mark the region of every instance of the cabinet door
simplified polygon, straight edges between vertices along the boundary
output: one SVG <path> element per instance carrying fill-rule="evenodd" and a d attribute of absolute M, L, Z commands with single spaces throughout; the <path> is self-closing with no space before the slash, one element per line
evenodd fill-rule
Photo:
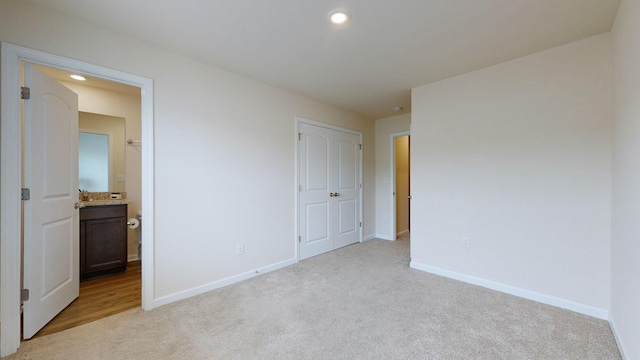
<path fill-rule="evenodd" d="M 126 267 L 126 256 L 127 252 L 126 245 L 126 218 L 112 218 L 108 219 L 90 220 L 85 222 L 84 230 L 85 234 L 85 253 L 85 273 L 93 273 L 105 270 L 114 269 L 114 272 L 120 271 L 124 271 Z"/>
<path fill-rule="evenodd" d="M 86 230 L 85 232 L 86 226 L 86 221 L 80 221 L 80 257 L 79 255 L 80 261 L 80 277 L 82 278 L 84 273 L 86 272 L 86 260 L 84 255 L 86 252 Z M 81 212 L 82 214 L 82 210 L 81 208 Z"/>

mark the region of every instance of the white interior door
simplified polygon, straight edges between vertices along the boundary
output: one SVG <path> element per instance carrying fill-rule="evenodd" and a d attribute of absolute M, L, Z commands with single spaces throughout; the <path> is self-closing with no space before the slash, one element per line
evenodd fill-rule
<path fill-rule="evenodd" d="M 360 218 L 359 214 L 360 210 L 359 200 L 360 172 L 360 151 L 359 136 L 350 133 L 335 131 L 334 134 L 335 169 L 336 169 L 333 204 L 334 208 L 332 212 L 334 219 L 334 249 L 355 243 L 359 241 L 360 227 Z"/>
<path fill-rule="evenodd" d="M 300 186 L 299 207 L 299 258 L 303 259 L 360 241 L 360 154 L 359 135 L 300 122 L 299 167 L 299 182 Z"/>
<path fill-rule="evenodd" d="M 23 337 L 28 340 L 77 297 L 79 292 L 79 215 L 75 205 L 78 200 L 78 173 L 77 156 L 78 134 L 78 100 L 76 94 L 28 64 L 24 64 L 25 86 L 30 89 L 30 99 L 24 101 L 25 126 L 24 163 L 24 187 L 30 188 L 30 200 L 23 202 L 24 216 L 24 288 L 29 289 L 30 299 L 24 302 L 23 323 Z"/>

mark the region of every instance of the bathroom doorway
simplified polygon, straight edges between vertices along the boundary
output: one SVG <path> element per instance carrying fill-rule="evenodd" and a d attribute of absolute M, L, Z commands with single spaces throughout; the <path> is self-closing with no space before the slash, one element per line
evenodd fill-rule
<path fill-rule="evenodd" d="M 26 63 L 44 65 L 62 69 L 74 69 L 87 75 L 142 88 L 141 101 L 141 140 L 141 169 L 142 207 L 145 211 L 145 220 L 142 226 L 142 246 L 148 250 L 142 253 L 142 280 L 141 293 L 142 309 L 147 310 L 153 309 L 153 229 L 153 187 L 154 182 L 153 151 L 153 83 L 151 79 L 87 63 L 42 52 L 2 42 L 0 54 L 3 65 L 0 69 L 0 81 L 3 95 L 0 101 L 2 130 L 0 134 L 2 146 L 1 150 L 3 161 L 0 165 L 3 181 L 2 193 L 0 203 L 3 213 L 0 229 L 0 249 L 0 284 L 3 290 L 0 296 L 0 311 L 2 340 L 0 344 L 0 352 L 5 355 L 15 352 L 21 342 L 21 310 L 22 300 L 14 295 L 21 293 L 21 274 L 23 256 L 21 238 L 21 207 L 23 202 L 20 187 L 24 175 L 21 170 L 22 136 L 24 130 L 21 125 L 22 107 L 25 100 L 21 100 L 22 72 L 22 65 Z M 28 298 L 35 299 L 33 290 Z"/>
<path fill-rule="evenodd" d="M 88 190 L 90 194 L 107 193 L 120 194 L 127 205 L 127 219 L 138 218 L 141 213 L 141 142 L 135 139 L 141 138 L 141 88 L 86 76 L 79 80 L 71 76 L 78 73 L 40 65 L 33 66 L 78 95 L 78 120 L 79 138 L 80 142 L 76 158 L 79 164 L 79 190 Z M 141 306 L 141 266 L 138 247 L 141 235 L 139 228 L 127 230 L 127 272 L 79 282 L 79 297 L 75 300 L 37 333 L 34 338 L 60 331 L 124 311 Z M 104 140 L 95 135 L 106 138 L 103 145 L 106 151 L 102 152 L 98 142 Z M 104 179 L 95 180 L 95 174 L 104 173 Z M 91 168 L 86 170 L 88 164 Z"/>

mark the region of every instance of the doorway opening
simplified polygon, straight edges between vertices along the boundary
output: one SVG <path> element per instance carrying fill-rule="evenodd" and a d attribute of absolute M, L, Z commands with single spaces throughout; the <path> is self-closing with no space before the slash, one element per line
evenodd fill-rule
<path fill-rule="evenodd" d="M 411 197 L 410 192 L 410 137 L 409 133 L 392 134 L 392 154 L 391 158 L 393 163 L 392 170 L 393 185 L 392 189 L 393 193 L 393 221 L 394 225 L 393 229 L 396 240 L 408 240 L 410 236 L 410 216 L 411 210 L 410 201 Z"/>
<path fill-rule="evenodd" d="M 94 78 L 107 79 L 116 83 L 126 84 L 141 89 L 141 137 L 139 141 L 141 149 L 141 207 L 145 213 L 145 218 L 141 225 L 142 260 L 141 299 L 143 310 L 154 309 L 153 290 L 154 216 L 153 196 L 154 192 L 153 141 L 153 83 L 151 79 L 67 58 L 46 53 L 3 42 L 1 48 L 0 88 L 3 94 L 0 99 L 1 149 L 0 177 L 1 182 L 0 210 L 2 214 L 0 221 L 0 285 L 2 289 L 0 296 L 0 356 L 7 356 L 17 351 L 21 338 L 21 298 L 15 294 L 21 294 L 22 243 L 21 239 L 22 177 L 22 134 L 24 130 L 21 126 L 22 107 L 21 92 L 21 64 L 36 64 L 64 70 L 72 70 Z"/>
<path fill-rule="evenodd" d="M 78 127 L 79 139 L 78 152 L 75 156 L 79 169 L 78 190 L 93 194 L 118 194 L 123 198 L 116 203 L 126 203 L 126 219 L 136 219 L 141 217 L 141 142 L 127 142 L 126 139 L 141 139 L 141 88 L 106 80 L 87 77 L 83 80 L 76 80 L 71 77 L 75 72 L 39 65 L 32 65 L 37 69 L 78 95 Z M 84 209 L 80 209 L 80 273 L 79 296 L 32 337 L 35 338 L 61 331 L 141 306 L 141 267 L 139 247 L 141 233 L 138 228 L 118 232 L 126 237 L 126 248 L 115 251 L 115 259 L 111 253 L 116 249 L 103 244 L 110 241 L 112 227 L 93 226 L 99 233 L 94 233 L 96 249 L 92 254 L 85 255 L 89 246 L 85 245 L 83 214 Z M 105 264 L 126 256 L 121 265 L 126 268 L 125 272 L 102 270 L 98 278 L 88 270 L 105 268 Z M 86 256 L 103 257 L 102 262 L 91 267 L 87 266 Z M 124 251 L 126 255 L 116 256 Z"/>

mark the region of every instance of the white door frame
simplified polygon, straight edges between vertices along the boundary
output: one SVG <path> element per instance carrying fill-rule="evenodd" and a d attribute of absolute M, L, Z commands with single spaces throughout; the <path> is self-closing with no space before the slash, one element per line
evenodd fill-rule
<path fill-rule="evenodd" d="M 397 212 L 396 205 L 396 158 L 395 141 L 397 137 L 408 136 L 410 135 L 410 131 L 403 131 L 405 132 L 392 133 L 390 136 L 390 167 L 391 175 L 390 173 L 391 185 L 390 193 L 391 201 L 391 235 L 394 241 L 397 240 L 397 225 L 396 216 L 397 218 L 396 210 Z"/>
<path fill-rule="evenodd" d="M 21 82 L 21 61 L 56 68 L 76 71 L 92 76 L 141 88 L 142 164 L 142 208 L 144 212 L 145 220 L 142 224 L 142 245 L 145 250 L 142 254 L 142 308 L 150 311 L 153 307 L 154 206 L 153 127 L 153 81 L 150 79 L 63 57 L 50 54 L 3 42 L 0 48 L 0 111 L 0 157 L 0 286 L 2 290 L 0 297 L 0 356 L 6 356 L 17 351 L 20 344 L 20 318 L 21 250 L 21 152 L 22 142 L 20 90 Z"/>
<path fill-rule="evenodd" d="M 363 155 L 364 149 L 363 138 L 363 134 L 360 132 L 343 128 L 312 120 L 307 119 L 300 117 L 295 117 L 295 135 L 296 139 L 295 144 L 295 198 L 295 240 L 294 238 L 295 246 L 296 262 L 300 262 L 299 247 L 300 228 L 299 225 L 299 190 L 301 185 L 299 181 L 299 152 L 300 143 L 299 139 L 300 127 L 300 123 L 304 123 L 321 127 L 353 134 L 359 136 L 359 140 L 363 147 L 363 148 L 360 152 L 360 162 L 359 175 L 361 186 L 358 193 L 359 201 L 359 221 L 362 225 L 359 229 L 358 242 L 363 243 L 363 231 L 364 227 L 363 218 L 363 189 L 364 185 L 363 172 Z"/>

